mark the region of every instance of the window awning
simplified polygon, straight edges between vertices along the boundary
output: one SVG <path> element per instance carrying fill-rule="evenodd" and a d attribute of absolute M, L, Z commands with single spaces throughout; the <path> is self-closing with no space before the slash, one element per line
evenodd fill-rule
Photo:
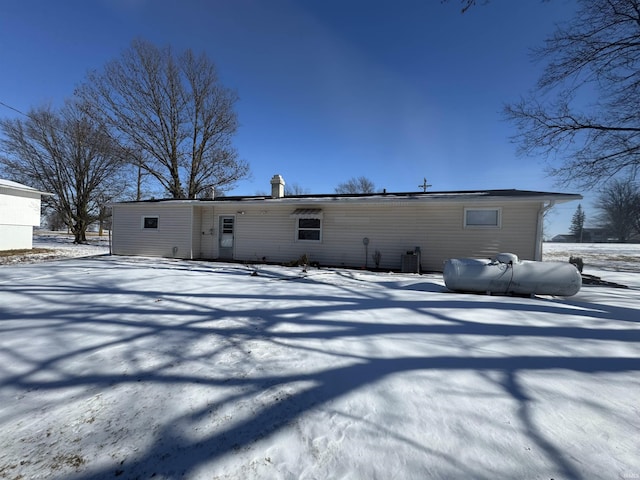
<path fill-rule="evenodd" d="M 323 214 L 322 209 L 318 208 L 300 208 L 294 210 L 290 215 L 290 217 L 301 218 L 322 218 Z"/>

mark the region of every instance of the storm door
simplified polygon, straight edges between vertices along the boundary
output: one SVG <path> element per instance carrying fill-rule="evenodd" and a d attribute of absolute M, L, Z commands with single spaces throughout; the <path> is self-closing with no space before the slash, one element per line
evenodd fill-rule
<path fill-rule="evenodd" d="M 219 258 L 226 259 L 233 259 L 233 254 L 235 222 L 235 216 L 219 216 Z"/>

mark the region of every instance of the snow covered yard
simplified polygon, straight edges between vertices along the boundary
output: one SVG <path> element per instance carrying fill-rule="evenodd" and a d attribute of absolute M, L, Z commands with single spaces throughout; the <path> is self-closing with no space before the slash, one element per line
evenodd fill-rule
<path fill-rule="evenodd" d="M 255 276 L 249 267 L 231 264 L 104 256 L 0 266 L 0 478 L 101 479 L 105 478 L 210 479 L 375 479 L 547 479 L 640 478 L 640 279 L 637 246 L 620 246 L 634 251 L 613 267 L 611 262 L 593 267 L 585 256 L 585 271 L 631 287 L 626 289 L 585 285 L 577 296 L 524 298 L 447 293 L 440 275 L 385 274 L 335 269 L 308 270 L 260 265 Z"/>
<path fill-rule="evenodd" d="M 42 231 L 35 231 L 33 238 L 33 250 L 27 251 L 11 252 L 13 255 L 8 255 L 7 252 L 0 252 L 0 265 L 13 264 L 36 263 L 66 258 L 74 258 L 91 256 L 105 254 L 109 254 L 109 238 L 107 234 L 100 236 L 92 234 L 87 234 L 87 244 L 73 245 L 73 235 L 67 234 L 62 232 Z"/>

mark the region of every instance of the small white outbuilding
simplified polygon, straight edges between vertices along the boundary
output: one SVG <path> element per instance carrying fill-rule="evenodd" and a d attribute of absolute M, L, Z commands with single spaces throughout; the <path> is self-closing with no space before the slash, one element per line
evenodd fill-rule
<path fill-rule="evenodd" d="M 33 245 L 33 227 L 39 227 L 41 218 L 41 195 L 52 195 L 52 194 L 40 191 L 22 184 L 8 180 L 0 179 L 0 250 L 31 249 Z"/>

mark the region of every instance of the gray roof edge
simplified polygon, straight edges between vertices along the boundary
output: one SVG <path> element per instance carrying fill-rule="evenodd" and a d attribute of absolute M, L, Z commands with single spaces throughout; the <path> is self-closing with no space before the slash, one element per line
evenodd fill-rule
<path fill-rule="evenodd" d="M 553 201 L 560 203 L 584 199 L 582 195 L 573 193 L 545 192 L 513 189 L 509 190 L 485 190 L 463 191 L 417 192 L 384 193 L 364 194 L 352 194 L 342 195 L 338 194 L 300 195 L 288 196 L 274 199 L 268 196 L 240 196 L 218 197 L 211 199 L 157 199 L 137 201 L 113 202 L 112 205 L 136 204 L 146 203 L 147 204 L 167 203 L 183 205 L 200 205 L 210 203 L 227 203 L 250 204 L 254 203 L 281 204 L 325 203 L 342 202 L 364 202 L 423 201 L 453 201 L 476 200 L 488 200 L 505 199 L 527 201 Z"/>

